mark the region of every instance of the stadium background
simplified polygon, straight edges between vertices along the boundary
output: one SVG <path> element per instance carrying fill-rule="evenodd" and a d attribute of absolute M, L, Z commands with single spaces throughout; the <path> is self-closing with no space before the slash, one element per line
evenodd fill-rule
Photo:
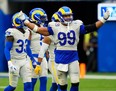
<path fill-rule="evenodd" d="M 88 24 L 93 23 L 98 20 L 97 17 L 97 4 L 103 2 L 103 0 L 7 0 L 0 0 L 0 36 L 0 72 L 5 72 L 8 70 L 6 64 L 7 66 L 7 62 L 4 55 L 4 40 L 5 36 L 4 35 L 7 28 L 11 27 L 12 22 L 11 21 L 12 14 L 13 14 L 21 10 L 27 14 L 28 16 L 29 11 L 33 8 L 37 7 L 41 7 L 42 8 L 47 12 L 49 21 L 51 20 L 51 18 L 52 14 L 58 10 L 61 6 L 68 6 L 73 10 L 74 14 L 74 19 L 79 19 L 83 21 L 85 23 L 83 24 Z M 104 26 L 99 29 L 98 36 L 98 58 L 97 63 L 98 72 L 116 72 L 116 65 L 115 67 L 116 61 L 116 55 L 115 51 L 116 41 L 116 21 L 108 21 L 108 22 L 104 24 Z M 83 41 L 80 41 L 80 45 L 81 44 Z"/>

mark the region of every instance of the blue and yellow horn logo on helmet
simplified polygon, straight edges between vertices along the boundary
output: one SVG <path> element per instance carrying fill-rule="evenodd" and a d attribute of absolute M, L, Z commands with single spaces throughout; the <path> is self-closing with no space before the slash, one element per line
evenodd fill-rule
<path fill-rule="evenodd" d="M 30 11 L 29 16 L 31 20 L 32 21 L 38 24 L 44 23 L 44 22 L 48 21 L 46 12 L 41 8 L 35 8 Z"/>
<path fill-rule="evenodd" d="M 73 15 L 72 11 L 69 7 L 65 6 L 61 7 L 58 11 L 58 15 L 60 20 L 60 22 L 67 24 L 67 23 L 71 23 L 73 19 Z M 70 16 L 67 18 L 63 18 L 66 16 Z"/>
<path fill-rule="evenodd" d="M 57 22 L 61 20 L 59 18 L 57 12 L 53 14 L 51 20 L 53 22 Z"/>
<path fill-rule="evenodd" d="M 23 28 L 24 27 L 24 23 L 19 19 L 19 12 L 17 13 L 15 13 L 12 18 L 12 26 L 16 27 L 17 28 Z M 25 13 L 25 17 L 28 18 L 26 14 Z"/>

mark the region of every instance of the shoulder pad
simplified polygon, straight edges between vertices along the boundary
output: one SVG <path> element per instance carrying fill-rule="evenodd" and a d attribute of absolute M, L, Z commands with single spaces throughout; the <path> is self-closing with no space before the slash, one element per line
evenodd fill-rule
<path fill-rule="evenodd" d="M 76 23 L 82 24 L 84 23 L 80 20 L 75 20 Z"/>
<path fill-rule="evenodd" d="M 51 27 L 54 26 L 56 27 L 60 25 L 60 22 L 51 22 L 47 25 Z"/>
<path fill-rule="evenodd" d="M 6 30 L 5 35 L 6 36 L 13 36 L 15 29 L 16 28 L 10 28 Z"/>

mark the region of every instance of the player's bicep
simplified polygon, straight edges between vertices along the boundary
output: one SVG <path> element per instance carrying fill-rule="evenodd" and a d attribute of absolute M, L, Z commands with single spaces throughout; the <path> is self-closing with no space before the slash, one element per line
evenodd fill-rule
<path fill-rule="evenodd" d="M 6 41 L 13 42 L 14 41 L 14 37 L 12 36 L 6 36 Z"/>
<path fill-rule="evenodd" d="M 6 41 L 10 41 L 13 42 L 14 40 L 14 33 L 13 29 L 8 29 L 8 31 L 7 29 L 5 33 Z"/>

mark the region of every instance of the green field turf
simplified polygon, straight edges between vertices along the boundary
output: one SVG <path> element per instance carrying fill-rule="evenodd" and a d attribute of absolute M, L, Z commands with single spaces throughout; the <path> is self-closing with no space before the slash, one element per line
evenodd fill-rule
<path fill-rule="evenodd" d="M 80 82 L 80 90 L 78 91 L 116 91 L 116 79 L 81 79 Z M 3 91 L 4 86 L 8 85 L 8 78 L 0 78 L 0 91 Z M 23 86 L 22 81 L 23 80 L 19 79 L 18 85 L 16 90 L 14 91 L 23 91 Z M 47 91 L 49 91 L 51 84 L 51 78 L 48 78 Z M 39 88 L 39 81 L 38 81 L 35 88 L 35 91 L 40 91 L 38 90 Z M 68 91 L 71 91 L 69 89 L 70 85 L 69 84 Z M 68 79 L 68 83 L 71 83 L 69 81 Z"/>

